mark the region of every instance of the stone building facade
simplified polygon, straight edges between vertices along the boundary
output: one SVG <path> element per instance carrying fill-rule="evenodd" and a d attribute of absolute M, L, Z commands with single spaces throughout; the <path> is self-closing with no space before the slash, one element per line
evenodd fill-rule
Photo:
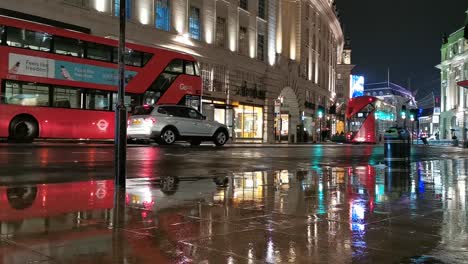
<path fill-rule="evenodd" d="M 235 141 L 244 140 L 271 142 L 281 139 L 295 142 L 314 138 L 318 123 L 315 114 L 318 105 L 328 109 L 336 99 L 336 86 L 337 65 L 341 64 L 344 42 L 343 33 L 332 0 L 303 0 L 297 1 L 275 0 L 1 0 L 0 7 L 88 28 L 93 35 L 118 39 L 118 11 L 121 1 L 126 1 L 127 31 L 127 41 L 139 44 L 162 47 L 192 54 L 199 60 L 204 87 L 202 109 L 208 119 L 214 119 L 228 125 Z"/>
<path fill-rule="evenodd" d="M 450 139 L 455 136 L 460 140 L 467 141 L 468 107 L 468 92 L 462 85 L 462 81 L 468 79 L 468 11 L 465 26 L 456 31 L 443 39 L 443 43 L 441 49 L 441 64 L 437 65 L 441 72 L 441 111 L 439 120 L 440 124 L 440 139 Z"/>

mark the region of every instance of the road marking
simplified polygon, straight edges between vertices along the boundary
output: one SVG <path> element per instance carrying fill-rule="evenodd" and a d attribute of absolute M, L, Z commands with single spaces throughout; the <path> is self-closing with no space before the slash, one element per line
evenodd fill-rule
<path fill-rule="evenodd" d="M 6 155 L 32 155 L 32 152 L 0 152 L 0 155 L 3 155 L 1 154 Z"/>

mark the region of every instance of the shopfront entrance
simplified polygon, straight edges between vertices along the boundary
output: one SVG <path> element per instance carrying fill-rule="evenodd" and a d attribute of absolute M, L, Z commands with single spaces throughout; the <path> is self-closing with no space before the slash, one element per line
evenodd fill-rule
<path fill-rule="evenodd" d="M 228 105 L 223 101 L 219 101 L 207 99 L 203 99 L 202 104 L 202 112 L 207 118 L 207 120 L 215 121 L 224 124 L 228 127 L 228 132 L 229 130 L 230 137 L 233 137 L 233 125 L 234 121 L 233 112 L 233 105 Z"/>
<path fill-rule="evenodd" d="M 298 134 L 303 135 L 302 130 L 304 129 L 300 121 L 299 108 L 296 96 L 294 92 L 290 87 L 284 88 L 279 97 L 275 101 L 275 141 L 280 142 L 290 142 L 290 143 L 303 141 L 303 139 L 298 139 L 297 136 Z"/>

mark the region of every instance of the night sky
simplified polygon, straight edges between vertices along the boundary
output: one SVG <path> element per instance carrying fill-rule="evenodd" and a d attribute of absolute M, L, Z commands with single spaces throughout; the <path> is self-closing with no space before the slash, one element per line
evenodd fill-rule
<path fill-rule="evenodd" d="M 351 39 L 352 55 L 352 63 L 357 65 L 353 71 L 354 74 L 365 75 L 367 83 L 385 81 L 387 80 L 387 69 L 390 68 L 390 81 L 408 87 L 408 79 L 411 79 L 411 90 L 417 91 L 416 97 L 419 98 L 433 91 L 436 95 L 440 94 L 440 71 L 434 67 L 440 63 L 440 53 L 442 34 L 445 32 L 449 34 L 464 26 L 468 4 L 468 0 L 336 0 L 341 19 L 344 24 L 346 37 Z"/>

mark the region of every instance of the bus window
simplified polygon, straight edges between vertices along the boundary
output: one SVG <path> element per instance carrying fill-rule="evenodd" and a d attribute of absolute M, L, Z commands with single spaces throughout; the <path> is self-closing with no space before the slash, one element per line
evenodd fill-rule
<path fill-rule="evenodd" d="M 127 109 L 127 112 L 132 112 L 132 109 L 139 105 L 139 99 L 137 95 L 130 95 L 126 94 L 124 98 L 124 103 Z M 112 96 L 112 111 L 115 111 L 116 107 L 116 105 L 118 102 L 118 95 L 117 93 L 113 93 Z"/>
<path fill-rule="evenodd" d="M 81 41 L 76 39 L 66 38 L 62 37 L 54 36 L 54 52 L 58 54 L 76 57 L 83 57 L 83 49 Z"/>
<path fill-rule="evenodd" d="M 110 100 L 110 96 L 109 92 L 93 90 L 91 90 L 86 93 L 86 109 L 93 110 L 108 110 L 110 109 L 109 104 Z"/>
<path fill-rule="evenodd" d="M 54 95 L 53 101 L 53 105 L 56 107 L 69 108 L 74 108 L 78 109 L 81 108 L 81 91 L 77 89 L 65 87 L 56 87 L 55 86 L 53 95 Z"/>
<path fill-rule="evenodd" d="M 182 59 L 173 59 L 165 69 L 164 71 L 166 72 L 177 73 L 183 73 L 183 66 L 184 64 Z"/>
<path fill-rule="evenodd" d="M 5 103 L 10 104 L 29 106 L 49 106 L 49 87 L 44 85 L 40 85 L 32 83 L 19 83 L 11 81 L 7 81 L 5 84 L 5 93 L 4 91 L 5 99 Z"/>
<path fill-rule="evenodd" d="M 32 49 L 33 50 L 45 51 L 46 52 L 50 51 L 51 37 L 46 33 L 37 32 L 11 27 L 7 27 L 7 45 L 15 47 Z"/>
<path fill-rule="evenodd" d="M 148 63 L 150 59 L 151 61 L 152 55 L 153 54 L 147 53 L 143 53 L 143 66 L 146 65 L 147 61 Z"/>
<path fill-rule="evenodd" d="M 191 61 L 185 61 L 185 74 L 191 75 L 195 75 L 194 63 Z"/>
<path fill-rule="evenodd" d="M 141 67 L 142 67 L 143 55 L 143 53 L 138 51 L 135 51 L 130 49 L 126 49 L 125 56 L 125 64 L 130 66 Z M 113 63 L 118 63 L 118 48 L 114 47 L 113 50 Z"/>
<path fill-rule="evenodd" d="M 86 53 L 86 58 L 95 60 L 106 61 L 110 62 L 111 61 L 112 51 L 110 46 L 108 46 L 100 44 L 95 43 L 87 42 Z"/>
<path fill-rule="evenodd" d="M 200 76 L 199 66 L 197 62 L 194 63 L 195 69 L 195 74 L 196 76 Z"/>
<path fill-rule="evenodd" d="M 4 37 L 6 37 L 5 32 L 5 26 L 1 25 L 0 26 L 0 44 L 3 44 L 5 40 L 4 41 Z"/>

